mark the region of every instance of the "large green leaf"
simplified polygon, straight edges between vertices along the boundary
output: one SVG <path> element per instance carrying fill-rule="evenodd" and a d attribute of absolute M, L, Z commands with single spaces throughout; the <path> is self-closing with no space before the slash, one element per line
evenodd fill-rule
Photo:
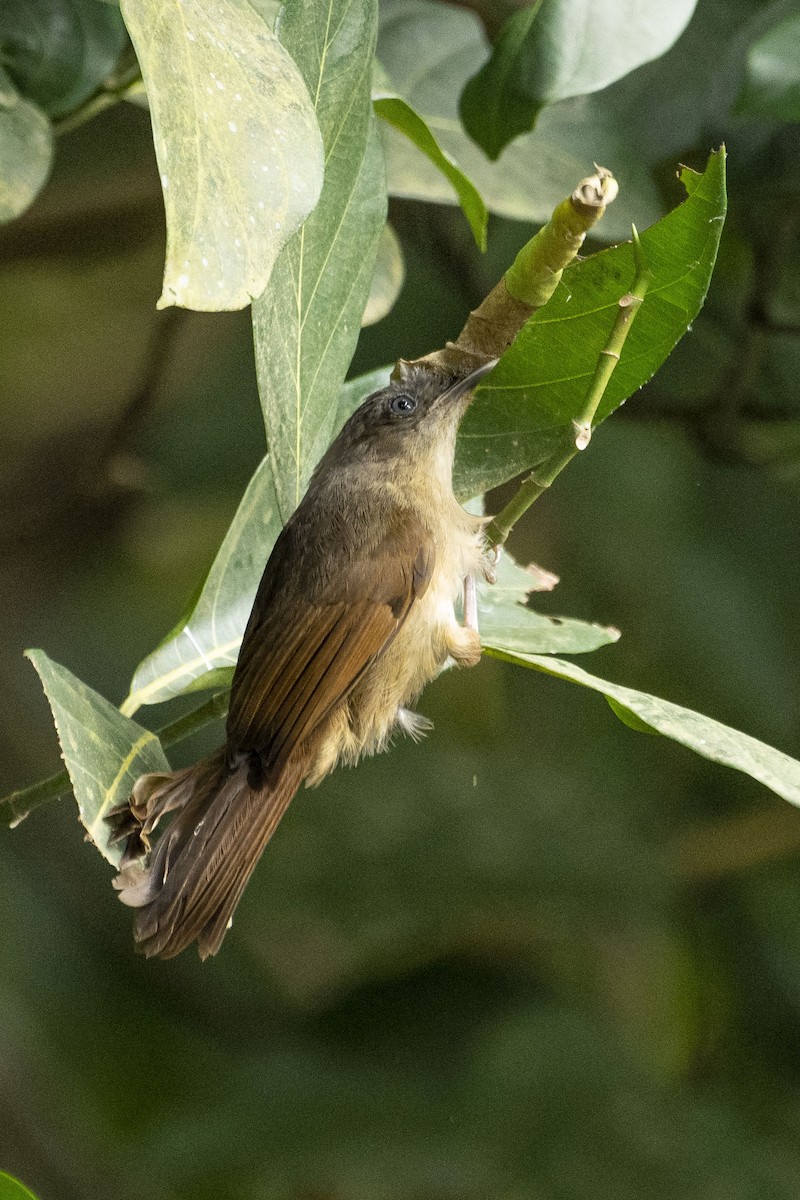
<path fill-rule="evenodd" d="M 33 201 L 49 175 L 53 152 L 53 138 L 50 122 L 38 107 L 18 94 L 7 75 L 0 70 L 0 222 L 11 220 L 22 213 Z"/>
<path fill-rule="evenodd" d="M 401 97 L 380 90 L 372 92 L 375 110 L 380 117 L 410 140 L 430 161 L 452 185 L 469 223 L 476 242 L 481 250 L 485 250 L 488 213 L 480 193 L 454 161 L 440 146 L 429 127 L 420 115 Z"/>
<path fill-rule="evenodd" d="M 516 13 L 504 26 L 490 59 L 467 84 L 461 98 L 460 111 L 466 129 L 494 160 L 516 136 L 533 128 L 540 110 L 547 104 L 577 95 L 598 91 L 641 65 L 663 54 L 677 40 L 691 17 L 697 0 L 678 0 L 662 5 L 643 4 L 640 0 L 549 0 L 544 6 L 540 0 Z"/>
<path fill-rule="evenodd" d="M 317 209 L 280 255 L 267 290 L 252 309 L 258 379 L 278 502 L 284 522 L 302 497 L 310 473 L 331 438 L 340 389 L 355 347 L 370 288 L 378 240 L 385 223 L 386 197 L 382 159 L 375 131 L 370 95 L 376 24 L 376 0 L 291 0 L 284 10 L 280 26 L 281 39 L 298 64 L 315 104 L 325 148 L 325 183 Z"/>
<path fill-rule="evenodd" d="M 645 158 L 628 137 L 629 109 L 601 103 L 602 98 L 578 99 L 547 108 L 534 131 L 509 146 L 496 166 L 490 162 L 464 131 L 458 116 L 458 97 L 465 83 L 490 53 L 481 25 L 473 14 L 445 4 L 435 4 L 422 0 L 383 0 L 377 53 L 394 90 L 408 101 L 422 117 L 443 150 L 451 156 L 479 190 L 489 210 L 516 219 L 545 223 L 556 205 L 589 173 L 594 160 L 610 168 L 623 182 L 621 194 L 597 228 L 597 237 L 611 239 L 627 237 L 632 220 L 641 228 L 660 217 L 663 207 Z M 388 128 L 381 131 L 387 158 L 387 178 L 390 194 L 450 204 L 456 202 L 451 187 L 440 171 L 400 134 Z"/>
<path fill-rule="evenodd" d="M 110 827 L 104 818 L 110 809 L 126 801 L 138 776 L 146 772 L 170 769 L 157 735 L 134 722 L 62 666 L 54 662 L 40 649 L 27 652 L 39 675 L 52 711 L 62 751 L 78 805 L 80 819 L 93 843 L 109 862 L 118 866 L 123 846 L 109 846 Z"/>
<path fill-rule="evenodd" d="M 489 652 L 504 660 L 526 666 L 599 692 L 605 696 L 617 716 L 633 729 L 662 735 L 680 743 L 706 758 L 748 774 L 793 804 L 800 805 L 800 762 L 754 738 L 703 715 L 654 696 L 597 678 L 574 664 L 553 658 L 498 650 Z"/>
<path fill-rule="evenodd" d="M 788 121 L 800 121 L 800 12 L 793 12 L 780 21 L 754 43 L 748 51 L 745 82 L 740 104 L 744 111 Z"/>
<path fill-rule="evenodd" d="M 119 12 L 94 0 L 4 0 L 0 7 L 0 59 L 25 97 L 32 100 L 50 116 L 59 116 L 68 112 L 86 98 L 113 70 L 127 40 L 124 25 Z"/>
<path fill-rule="evenodd" d="M 738 93 L 740 77 L 754 16 L 753 0 L 702 0 L 683 35 L 667 53 L 634 71 L 605 90 L 590 97 L 560 103 L 541 114 L 540 123 L 548 121 L 550 114 L 566 110 L 582 113 L 590 127 L 596 119 L 610 119 L 622 130 L 642 161 L 660 165 L 686 153 L 687 146 L 705 149 L 719 143 L 730 128 L 729 115 Z M 623 186 L 627 188 L 627 175 L 620 171 Z"/>
<path fill-rule="evenodd" d="M 319 196 L 323 173 L 321 141 L 314 111 L 301 76 L 289 54 L 247 0 L 218 0 L 212 10 L 201 0 L 122 0 L 121 9 L 139 57 L 147 90 L 167 219 L 167 253 L 161 307 L 175 304 L 202 310 L 240 309 L 263 291 L 278 253 L 313 208 Z"/>
<path fill-rule="evenodd" d="M 614 322 L 619 301 L 633 281 L 635 268 L 631 243 L 607 249 L 567 268 L 551 300 L 530 319 L 477 395 L 464 420 L 457 447 L 457 477 L 459 493 L 464 498 L 479 494 L 525 470 L 543 463 L 566 436 L 571 420 L 578 414 L 597 363 Z M 681 177 L 691 194 L 684 203 L 640 236 L 646 260 L 653 274 L 647 297 L 628 336 L 621 359 L 606 390 L 596 421 L 601 421 L 650 379 L 698 314 L 708 287 L 726 212 L 724 154 L 713 154 L 702 177 L 685 169 Z"/>

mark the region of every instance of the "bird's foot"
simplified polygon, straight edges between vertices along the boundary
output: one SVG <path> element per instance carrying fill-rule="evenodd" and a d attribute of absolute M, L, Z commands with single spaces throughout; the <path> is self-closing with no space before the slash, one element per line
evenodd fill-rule
<path fill-rule="evenodd" d="M 482 567 L 483 575 L 486 582 L 493 585 L 497 582 L 497 569 L 502 555 L 503 547 L 501 543 L 488 548 L 484 555 Z"/>

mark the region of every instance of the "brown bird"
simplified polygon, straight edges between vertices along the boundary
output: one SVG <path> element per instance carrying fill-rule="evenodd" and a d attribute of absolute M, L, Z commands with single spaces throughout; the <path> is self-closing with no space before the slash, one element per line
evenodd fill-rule
<path fill-rule="evenodd" d="M 453 495 L 451 476 L 457 427 L 478 382 L 495 363 L 491 360 L 464 378 L 448 379 L 419 366 L 405 367 L 403 378 L 368 397 L 348 421 L 317 466 L 305 496 L 279 536 L 264 571 L 244 637 L 232 685 L 225 746 L 186 770 L 141 776 L 128 804 L 117 812 L 119 838 L 129 838 L 123 867 L 114 882 L 124 903 L 137 908 L 134 936 L 143 954 L 172 957 L 196 940 L 201 958 L 217 953 L 250 875 L 299 785 L 316 786 L 340 761 L 350 763 L 386 748 L 395 730 L 418 738 L 429 723 L 406 707 L 449 660 L 472 666 L 481 657 L 474 590 L 477 573 L 490 574 L 482 536 L 483 520 L 465 512 Z M 147 859 L 149 837 L 163 815 L 176 814 Z M 454 602 L 464 588 L 464 626 L 455 619 Z"/>

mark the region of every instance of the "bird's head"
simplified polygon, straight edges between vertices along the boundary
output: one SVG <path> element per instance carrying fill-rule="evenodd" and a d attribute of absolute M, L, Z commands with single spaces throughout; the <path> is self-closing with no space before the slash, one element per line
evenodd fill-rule
<path fill-rule="evenodd" d="M 343 456 L 384 461 L 394 458 L 419 459 L 446 447 L 452 451 L 456 430 L 478 384 L 497 362 L 492 359 L 463 377 L 448 377 L 417 365 L 406 367 L 402 378 L 367 397 L 345 424 L 328 454 L 340 460 Z"/>

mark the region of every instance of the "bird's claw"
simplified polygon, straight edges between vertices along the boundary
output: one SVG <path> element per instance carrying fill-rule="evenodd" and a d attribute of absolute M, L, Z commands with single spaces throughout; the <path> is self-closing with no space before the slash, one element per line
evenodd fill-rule
<path fill-rule="evenodd" d="M 486 582 L 493 585 L 497 582 L 497 570 L 502 554 L 503 549 L 502 544 L 497 544 L 488 548 L 484 556 L 483 567 L 483 575 Z"/>

